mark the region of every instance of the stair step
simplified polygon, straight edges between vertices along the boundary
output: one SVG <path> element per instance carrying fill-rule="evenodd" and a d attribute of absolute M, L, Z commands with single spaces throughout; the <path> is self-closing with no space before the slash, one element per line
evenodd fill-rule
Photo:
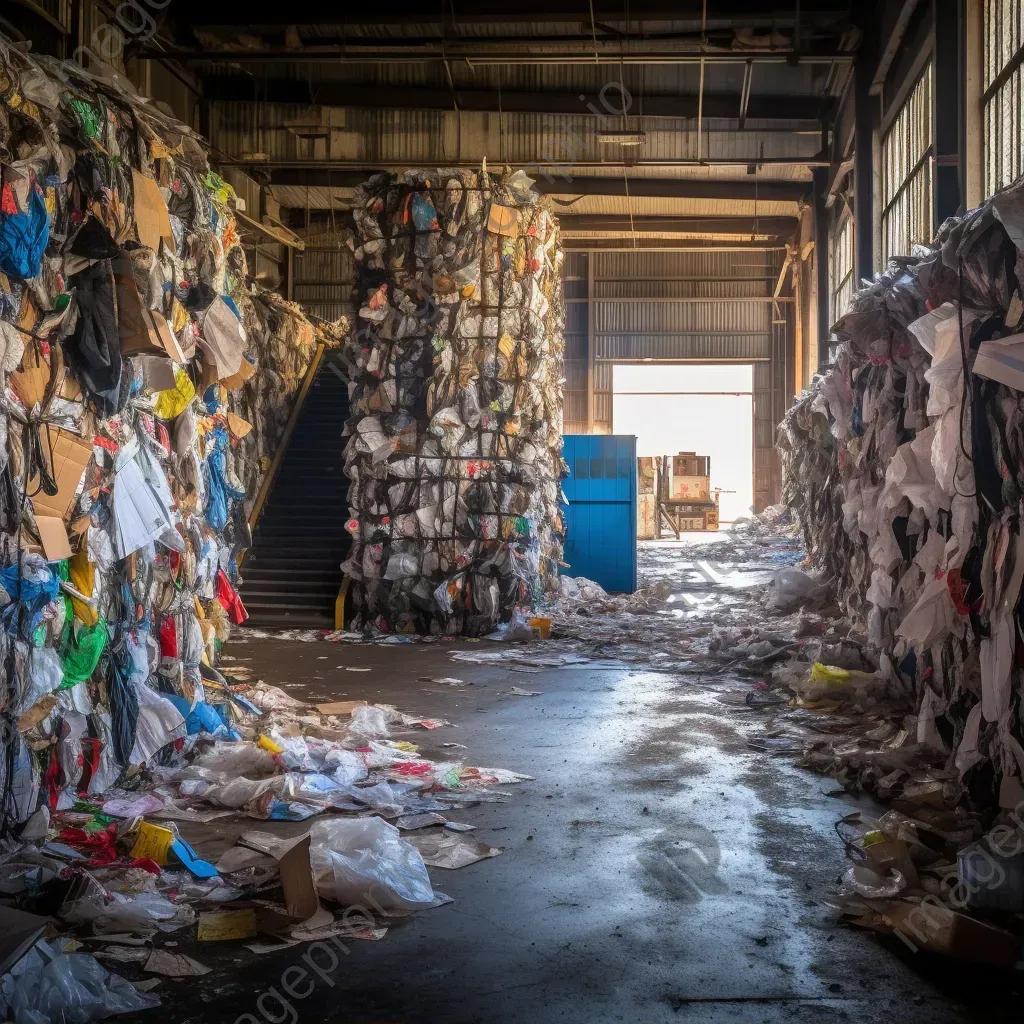
<path fill-rule="evenodd" d="M 295 629 L 304 628 L 311 629 L 334 630 L 334 624 L 333 612 L 319 615 L 310 613 L 299 615 L 280 615 L 268 613 L 259 617 L 251 616 L 246 625 L 259 629 Z"/>
<path fill-rule="evenodd" d="M 277 596 L 290 598 L 303 595 L 318 596 L 336 594 L 341 584 L 341 573 L 337 572 L 333 578 L 320 579 L 297 576 L 290 579 L 283 577 L 268 580 L 255 578 L 251 576 L 243 576 L 247 594 L 272 597 Z"/>
<path fill-rule="evenodd" d="M 243 601 L 248 612 L 253 616 L 267 612 L 286 612 L 290 614 L 299 614 L 311 612 L 315 614 L 333 614 L 334 598 L 329 599 L 287 600 L 268 598 L 257 596 L 251 600 L 243 595 Z"/>
<path fill-rule="evenodd" d="M 251 625 L 284 628 L 334 628 L 334 603 L 342 580 L 339 566 L 351 549 L 351 538 L 344 528 L 349 512 L 347 500 L 349 481 L 344 471 L 345 428 L 349 420 L 348 385 L 330 368 L 341 365 L 337 355 L 326 356 L 302 409 L 269 496 L 254 532 L 254 542 L 243 563 L 241 594 L 249 612 Z"/>
<path fill-rule="evenodd" d="M 340 569 L 300 569 L 293 567 L 260 568 L 254 565 L 250 567 L 246 562 L 246 570 L 242 575 L 246 588 L 269 587 L 292 581 L 300 581 L 309 586 L 324 584 L 337 588 L 341 579 Z"/>

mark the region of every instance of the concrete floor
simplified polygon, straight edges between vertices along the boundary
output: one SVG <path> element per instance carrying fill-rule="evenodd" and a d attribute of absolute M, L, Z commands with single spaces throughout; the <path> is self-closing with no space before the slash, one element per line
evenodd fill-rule
<path fill-rule="evenodd" d="M 1019 996 L 978 972 L 955 975 L 948 963 L 902 952 L 867 933 L 833 925 L 820 897 L 846 866 L 833 822 L 857 805 L 851 797 L 828 797 L 835 784 L 747 746 L 745 736 L 763 728 L 761 718 L 716 702 L 715 693 L 750 684 L 738 679 L 681 677 L 595 663 L 528 676 L 506 669 L 451 663 L 448 644 L 354 647 L 338 643 L 254 640 L 231 645 L 226 653 L 297 697 L 377 700 L 452 721 L 453 727 L 415 735 L 427 755 L 442 757 L 441 743 L 455 740 L 469 763 L 505 767 L 534 776 L 504 804 L 482 804 L 454 815 L 479 827 L 478 838 L 506 849 L 502 856 L 456 871 L 430 870 L 436 887 L 454 897 L 454 903 L 395 922 L 381 942 L 351 942 L 337 969 L 302 1000 L 283 996 L 287 986 L 304 991 L 289 967 L 302 966 L 302 947 L 258 958 L 235 944 L 186 950 L 218 970 L 206 978 L 161 984 L 165 1007 L 131 1021 L 319 1021 L 519 1024 L 523 1022 L 774 1022 L 901 1024 L 1019 1020 Z M 215 852 L 242 830 L 267 824 L 226 818 L 211 835 L 190 835 L 201 854 Z M 474 685 L 444 692 L 417 676 L 460 676 Z M 533 698 L 508 695 L 513 685 L 544 692 Z M 369 673 L 346 673 L 345 666 L 369 667 Z"/>

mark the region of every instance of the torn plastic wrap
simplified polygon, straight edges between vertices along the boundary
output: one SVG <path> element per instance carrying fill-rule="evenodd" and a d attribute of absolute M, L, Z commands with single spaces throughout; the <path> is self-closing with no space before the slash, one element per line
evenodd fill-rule
<path fill-rule="evenodd" d="M 843 612 L 882 654 L 887 693 L 913 716 L 904 725 L 911 756 L 945 764 L 951 802 L 994 814 L 1007 787 L 1019 791 L 1024 769 L 1024 730 L 1021 718 L 1021 593 L 1024 565 L 1020 512 L 1024 488 L 1024 380 L 1019 371 L 1024 304 L 1024 264 L 1020 182 L 963 217 L 947 220 L 934 242 L 897 261 L 853 298 L 850 308 L 834 327 L 836 361 L 794 405 L 780 428 L 786 499 L 799 518 L 813 566 L 836 582 Z M 876 788 L 886 773 L 861 753 L 846 769 L 868 788 Z"/>
<path fill-rule="evenodd" d="M 353 582 L 354 627 L 384 631 L 481 635 L 557 589 L 563 530 L 560 515 L 563 325 L 558 225 L 521 170 L 493 183 L 486 173 L 445 169 L 378 175 L 357 190 L 354 213 L 360 324 L 347 345 L 351 413 L 346 454 L 353 547 L 343 569 Z"/>

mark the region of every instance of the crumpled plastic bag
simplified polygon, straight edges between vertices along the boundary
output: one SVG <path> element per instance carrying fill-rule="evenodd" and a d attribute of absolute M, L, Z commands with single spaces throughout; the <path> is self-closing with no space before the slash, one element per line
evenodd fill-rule
<path fill-rule="evenodd" d="M 49 217 L 42 194 L 36 186 L 29 189 L 27 209 L 22 212 L 0 214 L 0 270 L 15 280 L 26 280 L 39 276 L 41 269 L 42 257 L 49 239 Z"/>
<path fill-rule="evenodd" d="M 858 895 L 870 899 L 888 899 L 895 898 L 907 887 L 907 883 L 901 872 L 892 867 L 888 875 L 879 874 L 866 864 L 856 864 L 849 867 L 843 881 L 837 890 L 839 895 L 844 896 Z"/>
<path fill-rule="evenodd" d="M 18 681 L 18 690 L 14 711 L 16 716 L 22 715 L 43 697 L 56 691 L 61 685 L 63 678 L 63 665 L 55 648 L 30 648 L 25 644 L 17 643 L 16 677 Z"/>
<path fill-rule="evenodd" d="M 369 705 L 354 709 L 351 716 L 350 733 L 367 738 L 385 738 L 389 736 L 386 714 L 383 709 Z"/>
<path fill-rule="evenodd" d="M 804 700 L 810 702 L 826 699 L 845 699 L 863 695 L 873 689 L 883 687 L 884 682 L 878 674 L 846 669 L 815 662 L 809 667 L 792 662 L 776 677 Z M 786 675 L 786 669 L 792 670 Z"/>
<path fill-rule="evenodd" d="M 786 568 L 779 571 L 769 584 L 767 604 L 769 610 L 784 614 L 801 607 L 823 603 L 827 594 L 826 588 L 806 572 L 793 568 Z"/>
<path fill-rule="evenodd" d="M 59 916 L 70 925 L 90 925 L 95 935 L 131 932 L 152 934 L 157 931 L 172 932 L 195 922 L 195 913 L 189 906 L 173 904 L 161 894 L 147 889 L 129 893 L 110 891 L 93 878 L 89 878 L 80 893 L 62 906 Z M 144 876 L 145 884 L 154 885 L 153 876 Z M 124 877 L 123 882 L 127 885 L 136 884 Z M 115 885 L 118 878 L 109 883 Z"/>
<path fill-rule="evenodd" d="M 310 856 L 319 892 L 326 898 L 345 905 L 384 910 L 420 910 L 434 901 L 434 894 L 427 869 L 419 852 L 401 837 L 398 829 L 377 817 L 358 819 L 336 819 L 317 822 L 311 830 Z"/>
<path fill-rule="evenodd" d="M 118 1014 L 160 1006 L 159 996 L 139 992 L 125 979 L 109 973 L 93 956 L 83 953 L 59 954 L 44 940 L 40 940 L 0 981 L 0 1010 L 6 1020 L 19 1024 L 83 1024 Z"/>
<path fill-rule="evenodd" d="M 524 615 L 517 608 L 508 622 L 500 625 L 497 630 L 487 635 L 486 639 L 500 641 L 507 641 L 532 642 L 535 637 L 528 617 Z"/>
<path fill-rule="evenodd" d="M 182 369 L 177 369 L 175 376 L 175 387 L 154 394 L 154 411 L 159 418 L 170 421 L 175 419 L 190 405 L 196 394 L 195 388 L 187 373 Z"/>

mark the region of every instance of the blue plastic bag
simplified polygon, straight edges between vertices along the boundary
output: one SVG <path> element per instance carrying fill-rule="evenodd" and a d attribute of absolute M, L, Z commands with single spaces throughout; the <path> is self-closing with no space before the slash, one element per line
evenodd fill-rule
<path fill-rule="evenodd" d="M 41 261 L 49 238 L 49 217 L 43 197 L 36 187 L 30 188 L 27 212 L 13 214 L 0 214 L 0 268 L 9 278 L 28 279 L 38 276 L 41 270 Z"/>

